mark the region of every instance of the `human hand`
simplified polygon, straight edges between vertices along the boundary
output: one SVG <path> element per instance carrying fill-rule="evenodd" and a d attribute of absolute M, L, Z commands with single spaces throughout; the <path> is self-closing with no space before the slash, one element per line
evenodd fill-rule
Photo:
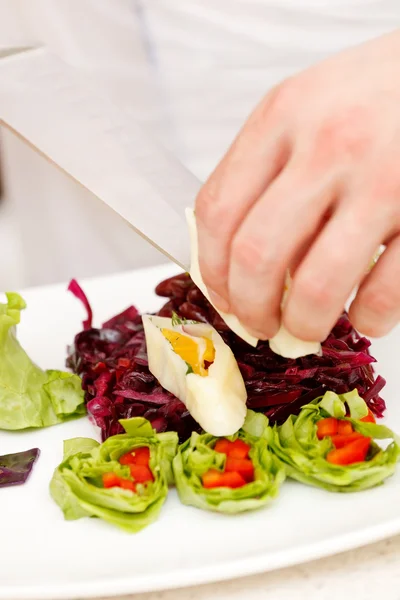
<path fill-rule="evenodd" d="M 200 191 L 196 204 L 201 272 L 214 304 L 223 312 L 233 312 L 248 329 L 261 339 L 271 338 L 278 330 L 281 319 L 289 331 L 299 339 L 321 341 L 326 338 L 355 286 L 361 284 L 350 309 L 352 323 L 365 334 L 375 336 L 385 335 L 400 320 L 400 32 L 395 32 L 339 54 L 285 81 L 266 96 L 249 118 L 230 149 Z M 294 278 L 282 314 L 280 309 L 285 278 L 288 268 Z M 371 260 L 381 242 L 388 246 L 374 269 L 366 276 Z"/>

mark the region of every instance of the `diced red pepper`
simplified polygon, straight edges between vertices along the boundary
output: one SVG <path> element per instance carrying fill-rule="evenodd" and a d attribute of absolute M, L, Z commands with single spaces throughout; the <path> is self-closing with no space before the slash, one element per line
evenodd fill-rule
<path fill-rule="evenodd" d="M 132 464 L 148 466 L 150 458 L 150 449 L 147 447 L 140 447 L 135 449 L 121 456 L 119 460 L 120 464 L 125 465 L 130 465 Z"/>
<path fill-rule="evenodd" d="M 363 437 L 341 448 L 330 451 L 325 459 L 332 464 L 343 466 L 365 461 L 370 446 L 371 438 Z"/>
<path fill-rule="evenodd" d="M 228 487 L 233 489 L 241 487 L 246 484 L 246 481 L 240 473 L 234 472 L 223 472 L 222 475 L 222 487 Z"/>
<path fill-rule="evenodd" d="M 251 447 L 239 438 L 232 442 L 224 438 L 217 440 L 217 441 L 214 447 L 215 451 L 222 453 L 234 458 L 243 459 L 247 458 Z"/>
<path fill-rule="evenodd" d="M 254 467 L 252 461 L 249 459 L 239 459 L 228 456 L 226 460 L 225 468 L 225 472 L 235 472 L 240 474 L 244 478 L 246 482 L 254 481 Z"/>
<path fill-rule="evenodd" d="M 102 475 L 103 484 L 104 488 L 106 488 L 119 487 L 120 485 L 121 478 L 114 473 L 113 472 L 109 472 Z"/>
<path fill-rule="evenodd" d="M 240 474 L 236 472 L 221 472 L 215 469 L 211 469 L 202 476 L 202 481 L 204 488 L 211 489 L 221 487 L 226 487 L 234 489 L 242 486 L 246 484 L 246 482 Z"/>
<path fill-rule="evenodd" d="M 348 435 L 352 434 L 354 430 L 353 429 L 352 424 L 348 421 L 340 420 L 338 423 L 338 432 L 337 430 L 338 435 Z"/>
<path fill-rule="evenodd" d="M 221 486 L 221 477 L 222 473 L 219 471 L 215 469 L 211 469 L 202 475 L 202 479 L 203 487 L 210 489 Z"/>
<path fill-rule="evenodd" d="M 333 443 L 336 449 L 341 448 L 355 441 L 364 437 L 363 435 L 357 432 L 353 432 L 353 433 L 346 435 L 342 435 L 339 434 L 331 437 Z"/>
<path fill-rule="evenodd" d="M 128 452 L 120 457 L 119 460 L 120 464 L 123 465 L 128 465 L 135 464 L 135 458 L 132 452 Z"/>
<path fill-rule="evenodd" d="M 220 439 L 218 439 L 214 447 L 214 451 L 228 455 L 231 446 L 231 442 L 228 440 L 224 438 Z"/>
<path fill-rule="evenodd" d="M 150 451 L 149 447 L 144 446 L 146 447 L 135 448 L 133 451 L 134 461 L 135 464 L 140 465 L 148 466 L 150 458 Z"/>
<path fill-rule="evenodd" d="M 368 415 L 360 419 L 361 422 L 372 423 L 376 424 L 376 420 L 374 416 L 374 415 L 370 409 L 368 409 Z"/>
<path fill-rule="evenodd" d="M 239 438 L 232 442 L 231 443 L 228 453 L 228 456 L 232 458 L 239 459 L 247 459 L 249 454 L 251 447 Z"/>
<path fill-rule="evenodd" d="M 127 479 L 121 479 L 120 482 L 120 487 L 123 489 L 130 490 L 134 492 L 136 492 L 136 486 L 135 482 L 132 481 Z"/>
<path fill-rule="evenodd" d="M 318 421 L 316 425 L 317 425 L 317 436 L 321 441 L 324 437 L 336 435 L 338 432 L 338 419 L 331 417 L 325 418 Z"/>
<path fill-rule="evenodd" d="M 132 476 L 136 483 L 144 483 L 149 482 L 155 480 L 152 473 L 148 466 L 143 465 L 131 464 L 130 467 L 131 476 Z"/>

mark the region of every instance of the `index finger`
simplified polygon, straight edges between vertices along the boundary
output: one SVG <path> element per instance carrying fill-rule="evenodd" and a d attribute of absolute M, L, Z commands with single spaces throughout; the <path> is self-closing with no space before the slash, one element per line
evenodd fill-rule
<path fill-rule="evenodd" d="M 226 312 L 229 308 L 228 284 L 230 247 L 233 237 L 248 212 L 265 190 L 285 166 L 290 154 L 289 141 L 279 123 L 273 120 L 270 113 L 270 103 L 260 105 L 249 119 L 225 156 L 202 188 L 196 200 L 196 218 L 198 231 L 200 270 L 213 302 L 219 309 Z"/>

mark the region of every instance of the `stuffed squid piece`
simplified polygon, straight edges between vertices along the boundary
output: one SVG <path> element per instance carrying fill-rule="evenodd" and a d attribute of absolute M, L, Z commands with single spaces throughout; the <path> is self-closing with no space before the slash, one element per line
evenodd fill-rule
<path fill-rule="evenodd" d="M 141 417 L 119 421 L 127 433 L 110 437 L 101 445 L 94 440 L 86 438 L 75 438 L 64 442 L 64 460 L 55 471 L 50 486 L 51 495 L 63 512 L 66 520 L 73 520 L 85 517 L 98 517 L 131 533 L 139 531 L 157 519 L 159 512 L 167 497 L 169 484 L 173 484 L 172 461 L 177 449 L 178 439 L 176 432 L 156 433 L 149 422 Z"/>
<path fill-rule="evenodd" d="M 237 432 L 243 424 L 246 416 L 246 403 L 247 395 L 243 379 L 232 351 L 213 327 L 207 324 L 182 322 L 177 317 L 169 318 L 144 315 L 143 320 L 150 371 L 158 380 L 163 387 L 172 393 L 184 403 L 191 414 L 204 430 L 213 435 L 231 435 Z"/>

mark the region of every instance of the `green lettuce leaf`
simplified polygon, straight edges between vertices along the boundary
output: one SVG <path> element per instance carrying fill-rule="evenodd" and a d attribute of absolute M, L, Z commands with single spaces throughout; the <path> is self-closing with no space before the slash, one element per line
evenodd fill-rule
<path fill-rule="evenodd" d="M 267 439 L 273 435 L 268 423 L 268 419 L 263 415 L 248 410 L 246 420 L 242 429 L 236 434 L 227 438 L 229 440 L 242 439 L 252 447 L 249 454 L 255 469 L 255 480 L 238 489 L 223 488 L 205 489 L 202 484 L 201 476 L 210 469 L 224 470 L 226 456 L 213 450 L 218 438 L 206 433 L 202 434 L 192 433 L 192 437 L 181 445 L 173 461 L 173 468 L 177 490 L 182 503 L 207 510 L 230 514 L 242 512 L 260 508 L 268 504 L 278 495 L 279 489 L 285 478 L 285 473 L 280 463 L 269 449 Z"/>
<path fill-rule="evenodd" d="M 284 465 L 288 476 L 301 482 L 335 492 L 354 492 L 370 488 L 380 484 L 394 473 L 400 452 L 399 438 L 386 426 L 370 423 L 364 423 L 358 420 L 368 414 L 368 407 L 357 391 L 357 389 L 342 395 L 338 395 L 332 392 L 326 392 L 324 396 L 303 407 L 298 416 L 291 415 L 283 425 L 274 427 L 271 448 Z M 367 461 L 346 466 L 335 465 L 328 462 L 325 457 L 334 447 L 329 437 L 318 441 L 316 424 L 322 418 L 332 416 L 343 419 L 348 409 L 351 416 L 347 420 L 351 422 L 355 430 L 375 440 L 389 440 L 389 445 L 384 449 L 372 441 Z"/>
<path fill-rule="evenodd" d="M 176 453 L 179 438 L 175 432 L 157 434 L 146 419 L 139 417 L 120 421 L 126 433 L 110 437 L 102 444 L 88 438 L 75 438 L 64 442 L 64 460 L 55 470 L 50 486 L 50 494 L 62 510 L 67 521 L 87 516 L 100 518 L 130 533 L 137 532 L 156 520 L 168 493 L 168 485 L 173 482 L 171 463 Z M 102 474 L 113 472 L 123 478 L 130 478 L 129 467 L 119 464 L 119 458 L 126 453 L 143 446 L 150 447 L 150 460 L 149 465 L 155 480 L 145 485 L 138 484 L 136 493 L 116 487 L 107 489 L 102 486 Z"/>
<path fill-rule="evenodd" d="M 7 304 L 0 303 L 0 429 L 17 430 L 50 426 L 85 413 L 84 394 L 79 377 L 69 373 L 53 370 L 44 371 L 34 364 L 20 345 L 16 337 L 16 327 L 20 320 L 20 313 L 27 305 L 18 293 L 7 293 Z"/>

